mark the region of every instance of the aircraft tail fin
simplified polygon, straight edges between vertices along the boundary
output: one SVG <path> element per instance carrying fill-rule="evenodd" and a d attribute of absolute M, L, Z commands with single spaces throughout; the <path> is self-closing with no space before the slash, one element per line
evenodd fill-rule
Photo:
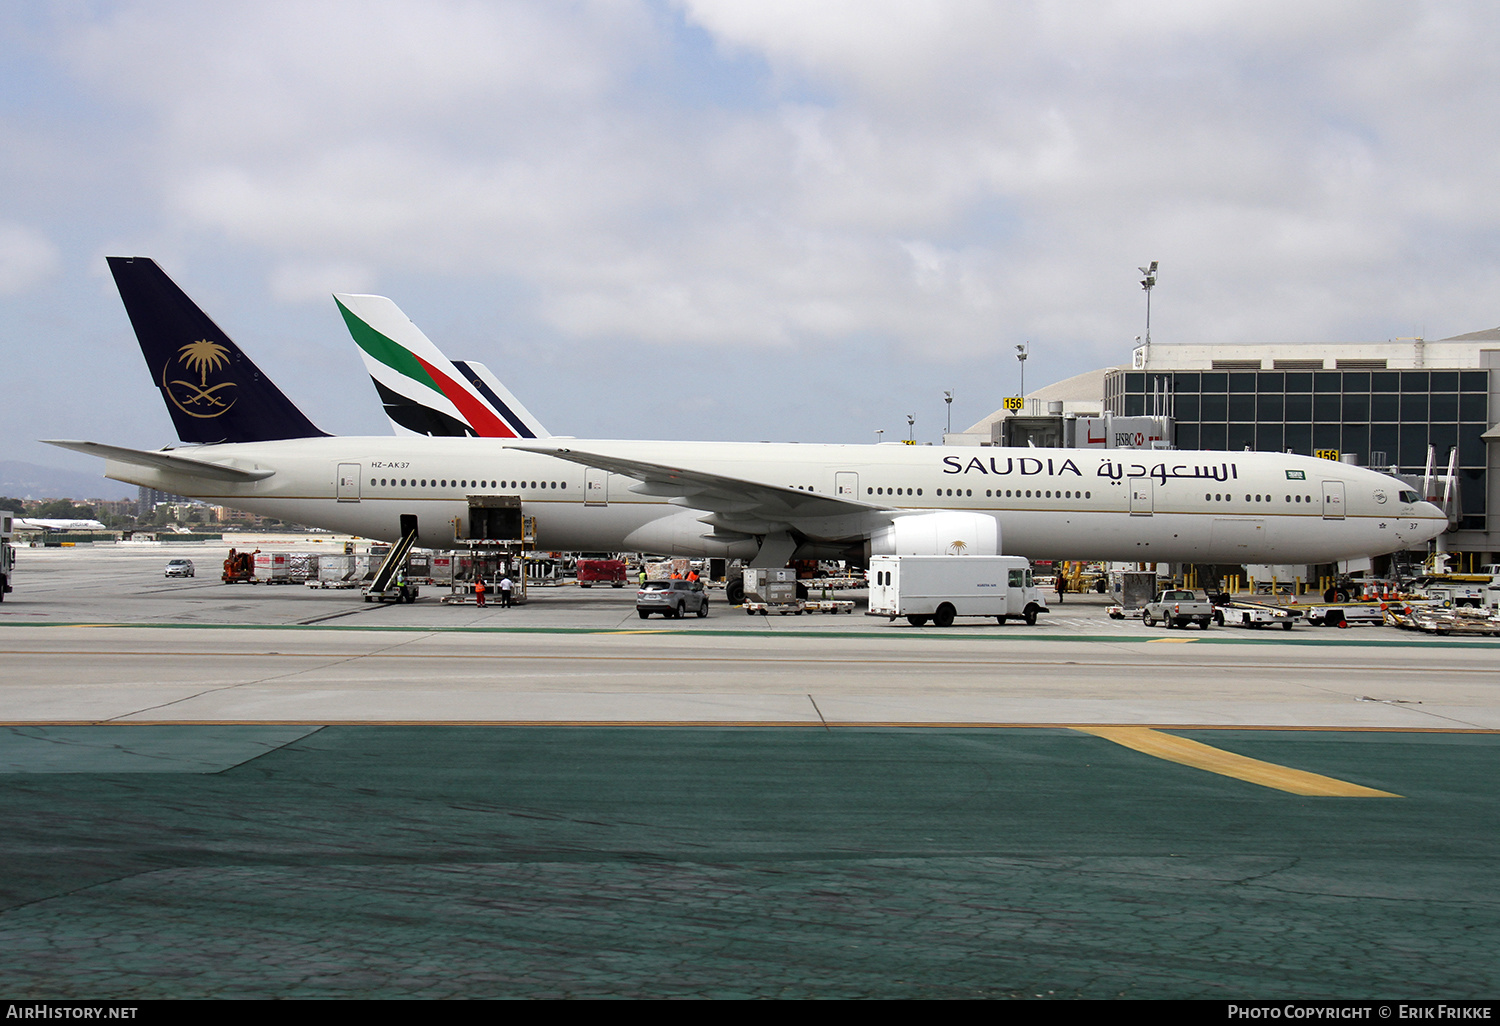
<path fill-rule="evenodd" d="M 186 443 L 243 442 L 326 436 L 259 369 L 215 323 L 148 257 L 110 257 L 106 258 L 156 386 L 160 389 L 180 439 Z"/>
<path fill-rule="evenodd" d="M 538 421 L 486 367 L 474 362 L 451 362 L 390 299 L 378 296 L 338 294 L 335 298 L 394 428 L 399 433 L 444 436 L 470 436 L 526 439 L 551 437 Z"/>

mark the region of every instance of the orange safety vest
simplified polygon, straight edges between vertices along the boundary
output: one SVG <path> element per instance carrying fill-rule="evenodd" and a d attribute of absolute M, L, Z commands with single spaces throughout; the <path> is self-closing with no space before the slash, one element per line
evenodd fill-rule
<path fill-rule="evenodd" d="M 486 591 L 485 582 L 481 579 L 476 579 L 475 586 L 475 593 L 482 596 Z"/>

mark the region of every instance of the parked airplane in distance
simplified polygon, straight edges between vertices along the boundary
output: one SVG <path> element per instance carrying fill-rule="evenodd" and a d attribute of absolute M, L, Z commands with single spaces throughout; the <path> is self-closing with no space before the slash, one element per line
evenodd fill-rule
<path fill-rule="evenodd" d="M 743 558 L 755 566 L 782 566 L 791 558 L 842 558 L 863 566 L 875 554 L 1013 554 L 1034 557 L 1212 563 L 1324 563 L 1422 547 L 1448 527 L 1443 513 L 1393 476 L 1342 463 L 1283 453 L 641 441 L 480 437 L 331 437 L 314 426 L 150 259 L 113 257 L 108 259 L 153 378 L 187 447 L 146 451 L 79 440 L 50 443 L 106 458 L 105 476 L 300 523 L 391 541 L 412 530 L 422 546 L 448 547 L 474 496 L 514 495 L 535 519 L 538 547 L 573 551 L 629 551 Z"/>
<path fill-rule="evenodd" d="M 15 517 L 12 522 L 14 528 L 53 531 L 103 531 L 108 529 L 103 523 L 95 519 L 37 518 Z"/>
<path fill-rule="evenodd" d="M 378 296 L 335 294 L 335 299 L 397 434 L 457 437 L 542 438 L 550 437 L 540 423 L 483 364 L 449 360 L 390 299 Z"/>

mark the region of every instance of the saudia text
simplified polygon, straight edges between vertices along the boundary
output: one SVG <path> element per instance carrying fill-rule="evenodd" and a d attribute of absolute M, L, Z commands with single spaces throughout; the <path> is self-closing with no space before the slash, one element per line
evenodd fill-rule
<path fill-rule="evenodd" d="M 1001 476 L 1016 474 L 1022 476 L 1085 476 L 1072 459 L 1056 460 L 1052 458 L 1028 457 L 971 457 L 966 464 L 959 456 L 945 456 L 943 474 L 979 474 Z M 1226 481 L 1237 480 L 1237 464 L 1224 462 L 1218 465 L 1195 465 L 1158 463 L 1149 467 L 1142 463 L 1128 463 L 1105 460 L 1098 467 L 1095 476 L 1118 481 L 1127 478 L 1151 478 L 1162 484 L 1174 479 Z"/>

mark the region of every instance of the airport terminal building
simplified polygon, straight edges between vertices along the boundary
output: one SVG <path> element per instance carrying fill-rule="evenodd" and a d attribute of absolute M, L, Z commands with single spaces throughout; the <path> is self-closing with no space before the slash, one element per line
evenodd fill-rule
<path fill-rule="evenodd" d="M 1288 451 L 1339 459 L 1429 482 L 1430 496 L 1448 499 L 1452 527 L 1443 537 L 1444 549 L 1462 554 L 1455 568 L 1500 561 L 1500 372 L 1499 328 L 1437 341 L 1416 339 L 1360 344 L 1142 345 L 1133 350 L 1131 364 L 1081 376 L 1073 381 L 1103 389 L 1096 408 L 1109 418 L 1155 418 L 1166 443 L 1181 449 Z M 1087 402 L 1074 384 L 1071 394 L 1033 393 L 1028 412 L 1085 415 Z M 999 412 L 972 428 L 1001 443 L 1006 413 Z"/>

